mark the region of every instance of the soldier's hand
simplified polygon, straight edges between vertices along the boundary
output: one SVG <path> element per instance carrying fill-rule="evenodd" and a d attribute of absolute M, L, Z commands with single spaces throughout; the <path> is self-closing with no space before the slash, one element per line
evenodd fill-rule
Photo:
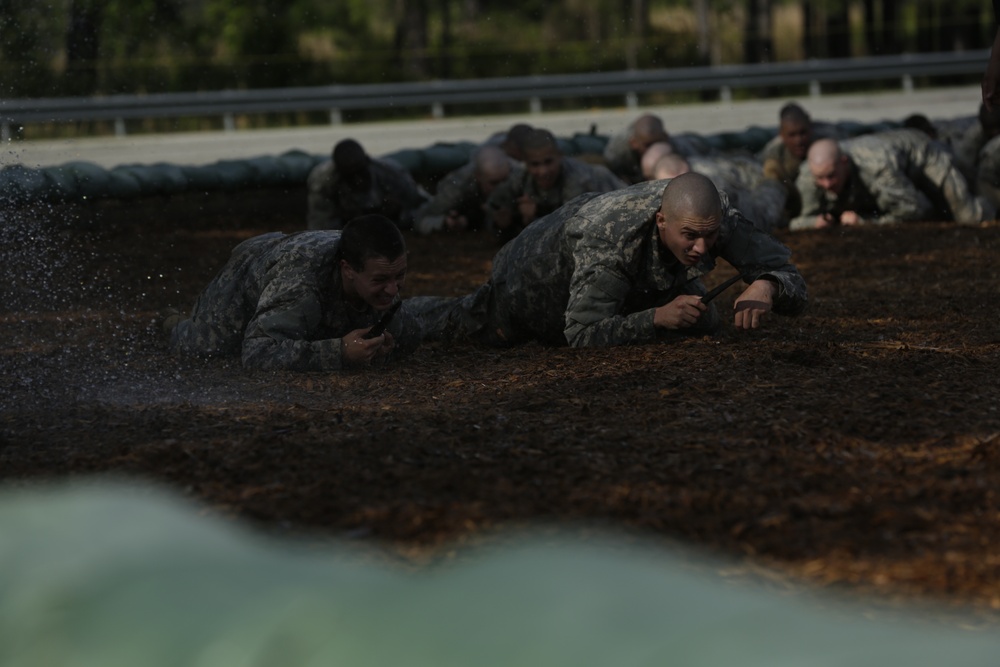
<path fill-rule="evenodd" d="M 449 231 L 464 231 L 468 226 L 468 221 L 466 217 L 455 211 L 450 211 L 444 220 L 445 226 Z"/>
<path fill-rule="evenodd" d="M 823 229 L 831 227 L 836 224 L 831 215 L 829 214 L 821 214 L 816 217 L 816 222 L 815 227 L 818 229 Z"/>
<path fill-rule="evenodd" d="M 537 204 L 531 196 L 526 194 L 520 196 L 517 201 L 518 209 L 522 220 L 525 225 L 529 223 L 535 219 L 537 214 Z"/>
<path fill-rule="evenodd" d="M 344 335 L 341 341 L 342 360 L 345 366 L 356 366 L 368 364 L 378 354 L 385 342 L 385 337 L 392 334 L 385 333 L 379 336 L 369 339 L 362 338 L 372 327 L 368 327 L 352 331 Z"/>
<path fill-rule="evenodd" d="M 377 349 L 376 356 L 379 358 L 387 357 L 391 353 L 395 346 L 394 336 L 389 331 L 385 331 L 381 337 L 383 340 L 382 345 Z M 378 338 L 374 339 L 378 341 Z"/>
<path fill-rule="evenodd" d="M 772 309 L 774 299 L 777 294 L 778 284 L 768 279 L 760 279 L 753 282 L 734 302 L 734 324 L 737 329 L 747 330 L 759 327 L 764 315 Z"/>
<path fill-rule="evenodd" d="M 693 326 L 707 309 L 709 305 L 703 304 L 699 295 L 680 295 L 672 301 L 655 309 L 654 314 L 654 326 L 669 329 L 681 329 Z"/>
<path fill-rule="evenodd" d="M 853 226 L 861 224 L 861 219 L 859 215 L 854 211 L 844 211 L 840 217 L 840 223 L 846 226 Z"/>

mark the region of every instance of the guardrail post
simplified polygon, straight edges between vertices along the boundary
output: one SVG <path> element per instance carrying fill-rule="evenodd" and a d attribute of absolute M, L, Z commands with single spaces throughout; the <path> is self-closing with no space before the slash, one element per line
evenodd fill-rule
<path fill-rule="evenodd" d="M 720 101 L 724 103 L 730 103 L 732 100 L 732 91 L 730 86 L 722 86 L 719 93 L 720 95 Z"/>
<path fill-rule="evenodd" d="M 4 142 L 10 141 L 12 137 L 10 124 L 7 122 L 3 122 L 0 126 L 0 139 Z"/>
<path fill-rule="evenodd" d="M 902 78 L 902 88 L 905 93 L 912 93 L 914 89 L 913 77 L 909 74 L 905 74 Z"/>
<path fill-rule="evenodd" d="M 116 118 L 114 122 L 114 128 L 115 136 L 122 137 L 126 136 L 126 128 L 125 124 L 124 119 L 120 118 Z"/>
<path fill-rule="evenodd" d="M 810 97 L 815 98 L 819 98 L 821 95 L 821 88 L 820 83 L 816 80 L 811 80 L 809 83 L 809 91 Z"/>
<path fill-rule="evenodd" d="M 634 110 L 638 109 L 638 96 L 634 91 L 630 91 L 626 93 L 625 101 L 627 109 L 635 111 Z"/>
<path fill-rule="evenodd" d="M 226 113 L 223 117 L 223 126 L 225 132 L 234 132 L 236 129 L 234 115 L 231 113 Z"/>
<path fill-rule="evenodd" d="M 443 104 L 439 102 L 435 102 L 432 106 L 432 117 L 435 119 L 440 119 L 444 118 L 444 109 Z"/>
<path fill-rule="evenodd" d="M 331 109 L 329 114 L 330 118 L 330 125 L 341 125 L 343 121 L 341 110 L 338 108 Z"/>
<path fill-rule="evenodd" d="M 530 113 L 534 115 L 538 115 L 542 113 L 542 105 L 540 97 L 530 97 Z"/>

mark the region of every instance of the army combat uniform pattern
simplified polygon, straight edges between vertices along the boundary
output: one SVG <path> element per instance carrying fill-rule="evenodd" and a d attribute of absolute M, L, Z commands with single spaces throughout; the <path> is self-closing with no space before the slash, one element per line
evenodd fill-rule
<path fill-rule="evenodd" d="M 1000 136 L 996 136 L 986 142 L 980 150 L 978 158 L 977 177 L 977 190 L 979 194 L 987 198 L 996 208 L 1000 208 Z"/>
<path fill-rule="evenodd" d="M 732 205 L 757 227 L 768 232 L 785 225 L 784 211 L 787 195 L 783 185 L 772 179 L 765 179 L 761 164 L 751 158 L 734 156 L 730 157 L 717 156 L 713 157 L 694 156 L 687 160 L 691 170 L 708 177 L 719 190 L 727 194 Z"/>
<path fill-rule="evenodd" d="M 277 231 L 246 240 L 235 248 L 228 262 L 198 297 L 189 319 L 180 322 L 171 333 L 170 346 L 174 351 L 195 355 L 218 356 L 241 356 L 246 368 L 321 371 L 342 369 L 341 337 L 354 330 L 371 326 L 378 318 L 378 312 L 367 304 L 359 310 L 345 299 L 337 255 L 340 239 L 340 231 L 309 231 L 287 235 Z M 416 348 L 420 339 L 419 323 L 400 308 L 389 327 L 396 344 L 392 356 L 404 355 Z"/>
<path fill-rule="evenodd" d="M 841 142 L 842 151 L 851 162 L 851 174 L 840 195 L 826 192 L 817 186 L 807 164 L 803 164 L 797 183 L 803 202 L 801 215 L 791 221 L 790 229 L 805 229 L 815 227 L 818 214 L 831 213 L 837 218 L 842 211 L 855 211 L 866 224 L 885 224 L 909 221 L 952 220 L 967 224 L 974 224 L 992 218 L 995 209 L 986 199 L 972 195 L 968 184 L 946 152 L 922 132 L 910 129 L 899 129 L 858 137 Z"/>
<path fill-rule="evenodd" d="M 634 128 L 631 123 L 624 131 L 612 135 L 605 146 L 603 157 L 605 163 L 612 172 L 627 184 L 635 184 L 647 180 L 642 172 L 641 163 L 641 155 L 637 155 L 632 149 L 629 143 L 629 138 Z M 698 155 L 702 156 L 712 154 L 711 146 L 701 137 L 691 134 L 670 135 L 668 141 L 676 153 L 686 158 Z"/>
<path fill-rule="evenodd" d="M 482 228 L 486 222 L 485 201 L 475 177 L 475 162 L 471 161 L 461 167 L 447 174 L 438 182 L 435 197 L 418 212 L 414 228 L 420 234 L 428 234 L 444 229 L 444 219 L 451 211 L 455 211 L 460 215 L 465 216 L 468 221 L 468 229 L 473 230 Z"/>
<path fill-rule="evenodd" d="M 786 199 L 784 207 L 784 225 L 787 226 L 787 222 L 800 214 L 802 202 L 796 183 L 803 160 L 791 154 L 780 135 L 777 135 L 766 144 L 759 154 L 759 160 L 763 165 L 763 174 L 765 178 L 777 181 L 783 186 L 786 194 Z M 812 122 L 812 139 L 827 138 L 839 139 L 846 138 L 843 133 L 833 124 L 821 122 Z"/>
<path fill-rule="evenodd" d="M 790 250 L 773 237 L 751 225 L 722 193 L 723 217 L 717 242 L 699 265 L 687 268 L 660 244 L 655 218 L 667 181 L 652 181 L 605 194 L 589 193 L 577 198 L 550 215 L 535 222 L 496 254 L 490 281 L 473 294 L 458 298 L 419 297 L 411 300 L 414 313 L 423 317 L 429 338 L 451 340 L 469 337 L 502 347 L 534 340 L 549 344 L 579 347 L 665 342 L 684 334 L 654 327 L 654 309 L 683 294 L 705 294 L 701 276 L 713 269 L 719 256 L 740 270 L 748 283 L 764 275 L 773 277 L 779 287 L 773 311 L 783 314 L 797 314 L 805 308 L 808 299 L 804 279 L 790 262 Z M 713 304 L 698 326 L 686 333 L 706 333 L 720 326 Z"/>
<path fill-rule="evenodd" d="M 516 234 L 524 225 L 518 210 L 517 201 L 522 195 L 530 195 L 537 204 L 536 220 L 554 211 L 573 198 L 588 192 L 603 193 L 623 188 L 627 185 L 604 166 L 590 164 L 571 157 L 564 156 L 561 160 L 561 173 L 554 187 L 546 190 L 539 189 L 526 167 L 515 167 L 506 181 L 495 189 L 487 203 L 488 214 L 492 223 L 493 212 L 505 208 L 511 210 L 513 214 L 512 233 Z"/>
<path fill-rule="evenodd" d="M 340 229 L 351 220 L 366 214 L 377 213 L 385 216 L 394 222 L 403 230 L 412 227 L 415 211 L 429 200 L 427 193 L 420 188 L 406 169 L 391 160 L 374 158 L 369 160 L 370 186 L 366 192 L 358 192 L 347 186 L 338 175 L 332 160 L 327 160 L 314 167 L 307 178 L 308 200 L 307 226 L 310 230 L 331 229 Z"/>

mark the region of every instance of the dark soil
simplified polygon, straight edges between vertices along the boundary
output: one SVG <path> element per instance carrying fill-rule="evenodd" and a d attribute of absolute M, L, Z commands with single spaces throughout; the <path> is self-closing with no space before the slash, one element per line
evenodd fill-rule
<path fill-rule="evenodd" d="M 261 232 L 302 228 L 297 205 L 225 211 L 164 201 L 76 211 L 20 212 L 4 221 L 0 375 L 0 478 L 8 485 L 108 472 L 155 480 L 207 504 L 215 513 L 238 517 L 277 531 L 329 535 L 384 545 L 416 559 L 460 543 L 487 540 L 498 528 L 543 522 L 609 525 L 704 546 L 794 578 L 899 596 L 944 597 L 985 609 L 1000 606 L 1000 224 L 976 228 L 931 224 L 781 235 L 810 286 L 811 308 L 799 319 L 773 317 L 762 330 L 742 334 L 727 326 L 719 335 L 670 345 L 577 350 L 528 345 L 514 350 L 428 345 L 397 367 L 331 374 L 245 371 L 236 360 L 179 359 L 168 354 L 152 320 L 163 306 L 187 307 L 238 241 Z M 409 294 L 464 294 L 486 278 L 496 246 L 488 237 L 472 234 L 410 239 Z M 710 286 L 733 274 L 726 265 L 709 279 Z M 733 288 L 717 301 L 726 310 L 739 290 Z"/>

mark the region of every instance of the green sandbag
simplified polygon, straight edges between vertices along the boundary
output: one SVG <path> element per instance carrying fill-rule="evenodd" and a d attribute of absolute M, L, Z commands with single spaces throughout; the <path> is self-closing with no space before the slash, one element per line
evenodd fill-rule
<path fill-rule="evenodd" d="M 223 184 L 223 180 L 219 172 L 210 166 L 185 166 L 181 167 L 187 182 L 189 191 L 204 192 L 208 192 L 221 189 Z"/>
<path fill-rule="evenodd" d="M 45 176 L 41 171 L 15 164 L 3 168 L 0 172 L 0 201 L 7 205 L 18 206 L 26 202 L 38 199 L 48 199 L 50 186 Z"/>
<path fill-rule="evenodd" d="M 62 165 L 74 176 L 75 184 L 73 199 L 97 199 L 106 197 L 110 177 L 107 170 L 96 164 L 84 161 L 73 161 Z"/>
<path fill-rule="evenodd" d="M 107 196 L 120 199 L 125 199 L 138 197 L 144 194 L 143 189 L 139 181 L 130 170 L 114 168 L 109 173 L 109 180 Z"/>
<path fill-rule="evenodd" d="M 322 160 L 303 151 L 297 150 L 292 150 L 284 153 L 277 157 L 277 160 L 288 173 L 289 183 L 295 185 L 305 183 L 311 170 L 322 161 Z"/>
<path fill-rule="evenodd" d="M 220 187 L 224 190 L 237 190 L 244 189 L 250 185 L 256 176 L 255 170 L 243 160 L 224 160 L 214 163 L 211 167 L 220 178 Z"/>
<path fill-rule="evenodd" d="M 380 156 L 382 157 L 393 160 L 399 164 L 412 174 L 418 172 L 424 169 L 424 158 L 423 151 L 415 149 L 404 149 Z"/>
<path fill-rule="evenodd" d="M 575 133 L 569 140 L 573 147 L 574 154 L 589 154 L 602 155 L 609 139 L 603 136 L 580 133 Z"/>

